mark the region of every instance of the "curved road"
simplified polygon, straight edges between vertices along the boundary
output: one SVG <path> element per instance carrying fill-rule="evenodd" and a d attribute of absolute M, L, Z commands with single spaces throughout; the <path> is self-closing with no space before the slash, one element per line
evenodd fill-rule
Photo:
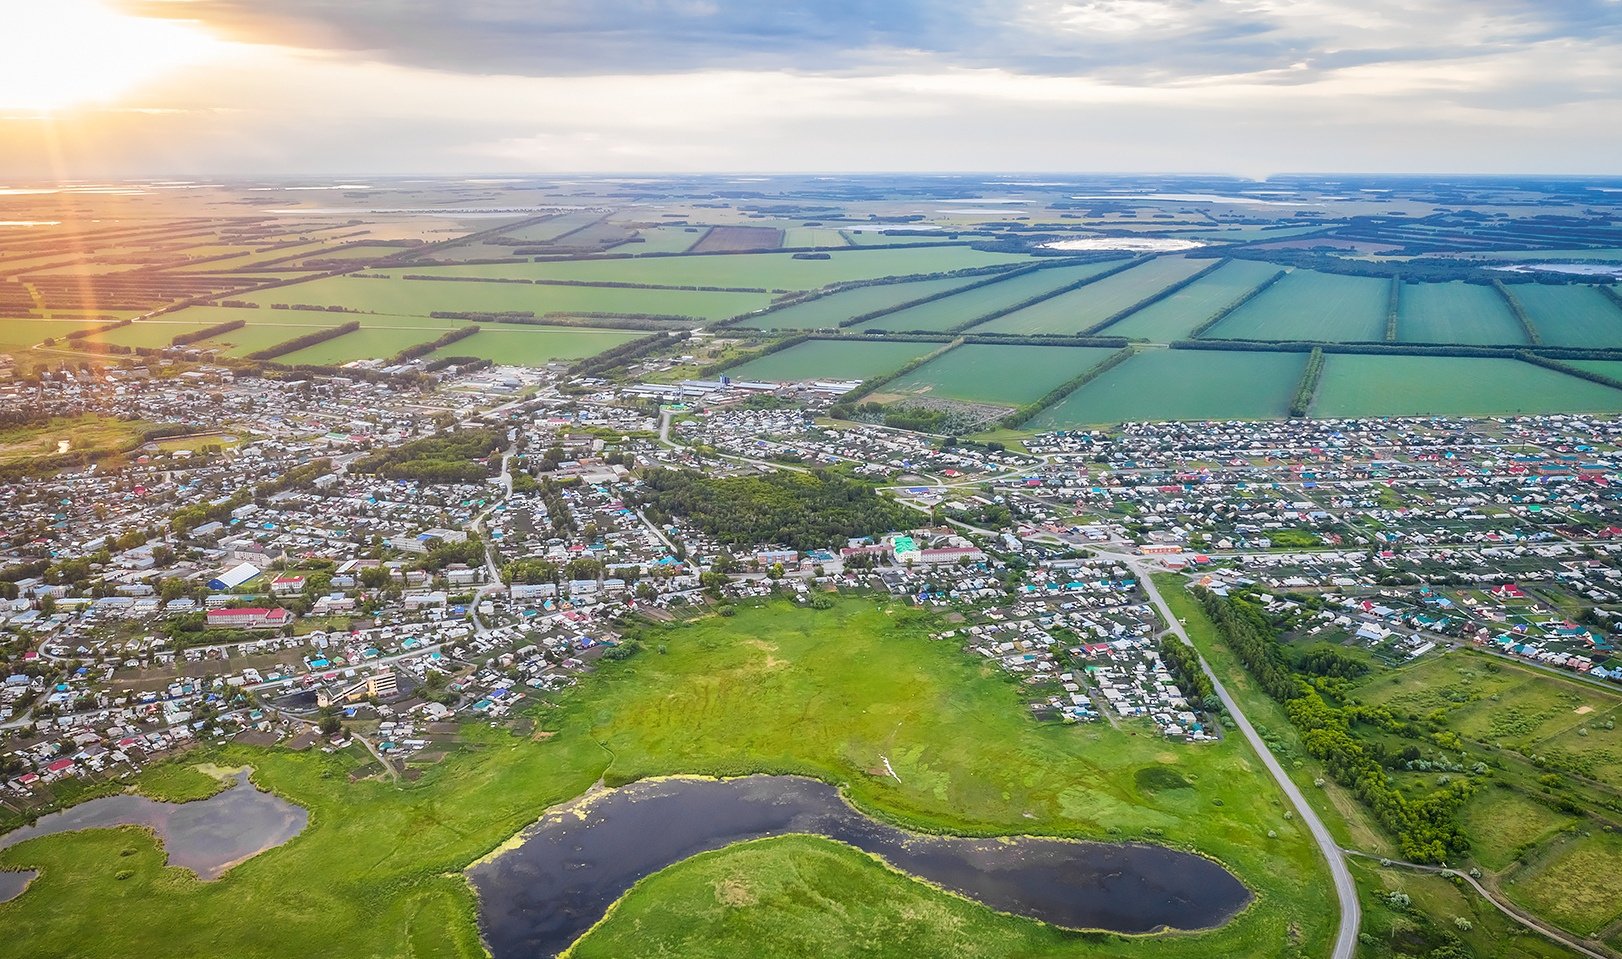
<path fill-rule="evenodd" d="M 1331 959 L 1352 959 L 1356 948 L 1361 916 L 1356 888 L 1340 848 L 1322 821 L 1284 770 L 1222 684 L 1203 656 L 1198 656 L 1201 667 L 1211 681 L 1214 690 L 1240 730 L 1301 816 L 1328 863 L 1335 886 L 1340 908 L 1340 923 Z M 1127 560 L 1171 631 L 1185 642 L 1189 642 L 1186 631 L 1165 602 L 1147 569 L 1135 560 Z"/>

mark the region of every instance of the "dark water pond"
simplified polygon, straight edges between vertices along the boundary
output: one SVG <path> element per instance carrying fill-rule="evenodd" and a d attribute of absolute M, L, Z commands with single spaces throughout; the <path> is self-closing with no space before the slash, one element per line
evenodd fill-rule
<path fill-rule="evenodd" d="M 724 781 L 677 779 L 638 783 L 549 815 L 526 831 L 517 847 L 468 871 L 478 892 L 481 929 L 495 959 L 557 955 L 604 915 L 610 905 L 641 878 L 698 853 L 750 839 L 792 833 L 820 834 L 877 855 L 897 868 L 992 907 L 1066 927 L 1140 933 L 1165 928 L 1191 930 L 1220 925 L 1249 903 L 1250 892 L 1220 864 L 1189 853 L 1149 845 L 1089 843 L 1037 838 L 973 839 L 919 835 L 870 819 L 846 804 L 832 786 L 799 777 L 754 776 Z"/>
<path fill-rule="evenodd" d="M 21 894 L 32 880 L 37 877 L 38 873 L 30 870 L 0 871 L 0 902 L 6 902 Z"/>
<path fill-rule="evenodd" d="M 95 799 L 40 818 L 34 825 L 22 827 L 0 836 L 0 850 L 40 836 L 85 829 L 137 825 L 153 828 L 162 841 L 169 865 L 187 868 L 205 880 L 215 879 L 234 864 L 291 839 L 307 826 L 307 810 L 254 787 L 248 780 L 248 771 L 241 771 L 230 787 L 204 800 L 182 803 L 168 803 L 133 794 L 122 794 Z M 0 873 L 0 902 L 8 876 Z"/>

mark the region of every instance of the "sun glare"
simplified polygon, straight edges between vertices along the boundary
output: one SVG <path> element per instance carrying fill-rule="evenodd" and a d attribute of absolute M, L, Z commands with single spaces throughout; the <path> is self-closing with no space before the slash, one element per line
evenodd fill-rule
<path fill-rule="evenodd" d="M 199 28 L 182 21 L 151 19 L 121 13 L 100 0 L 0 0 L 0 21 L 7 36 L 6 53 L 0 60 L 0 108 L 40 111 L 53 111 L 88 103 L 112 101 L 143 82 L 174 69 L 203 61 L 219 51 L 223 44 Z"/>

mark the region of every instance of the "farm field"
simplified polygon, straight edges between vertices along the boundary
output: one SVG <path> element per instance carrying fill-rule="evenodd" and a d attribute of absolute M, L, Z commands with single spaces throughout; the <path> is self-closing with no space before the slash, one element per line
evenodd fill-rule
<path fill-rule="evenodd" d="M 1258 419 L 1283 417 L 1287 411 L 1307 359 L 1304 353 L 1229 352 L 1153 349 L 1144 351 L 1097 377 L 1025 424 L 1026 429 L 1045 430 L 1140 420 L 1193 420 Z"/>
<path fill-rule="evenodd" d="M 836 283 L 894 276 L 940 273 L 970 268 L 1027 263 L 1031 258 L 1018 254 L 978 252 L 963 244 L 936 247 L 834 251 L 825 259 L 795 259 L 792 253 L 774 253 L 622 258 L 418 268 L 398 271 L 428 275 L 559 279 L 585 282 L 717 287 L 731 289 L 812 290 Z"/>
<path fill-rule="evenodd" d="M 703 235 L 703 229 L 671 226 L 640 227 L 635 234 L 641 238 L 641 242 L 629 242 L 615 248 L 614 253 L 621 254 L 642 255 L 660 253 L 684 253 Z"/>
<path fill-rule="evenodd" d="M 78 319 L 68 320 L 18 318 L 0 318 L 0 350 L 11 351 L 22 350 L 40 343 L 47 338 L 59 339 L 76 330 L 92 328 L 103 324 L 107 321 Z"/>
<path fill-rule="evenodd" d="M 405 348 L 435 339 L 442 331 L 433 329 L 373 327 L 358 330 L 276 358 L 276 362 L 287 364 L 337 365 L 360 359 L 387 359 Z"/>
<path fill-rule="evenodd" d="M 1607 376 L 1622 381 L 1622 360 L 1562 360 L 1566 365 Z"/>
<path fill-rule="evenodd" d="M 539 315 L 549 314 L 614 313 L 652 315 L 679 315 L 702 320 L 717 320 L 763 308 L 769 304 L 769 295 L 757 293 L 691 291 L 537 284 L 418 281 L 333 277 L 239 297 L 268 307 L 272 303 L 308 304 L 322 306 L 339 305 L 368 312 L 407 315 L 426 315 L 432 312 L 488 312 L 529 311 Z"/>
<path fill-rule="evenodd" d="M 1033 297 L 1046 294 L 1119 265 L 1119 262 L 1097 262 L 1038 270 L 881 316 L 856 326 L 856 330 L 915 331 L 943 331 L 969 323 L 992 312 L 1010 307 Z"/>
<path fill-rule="evenodd" d="M 774 227 L 742 226 L 716 226 L 707 231 L 689 250 L 693 253 L 739 252 L 750 252 L 776 250 L 783 245 L 784 231 Z"/>
<path fill-rule="evenodd" d="M 482 324 L 480 332 L 441 348 L 430 356 L 436 357 L 451 356 L 480 358 L 507 365 L 543 366 L 553 361 L 581 359 L 645 334 L 637 332 L 583 328 L 487 324 Z"/>
<path fill-rule="evenodd" d="M 792 381 L 821 380 L 863 380 L 895 370 L 914 359 L 939 349 L 943 344 L 924 342 L 888 342 L 845 339 L 841 340 L 811 340 L 749 361 L 728 370 L 727 374 L 737 380 Z"/>
<path fill-rule="evenodd" d="M 1622 346 L 1622 311 L 1596 288 L 1573 285 L 1548 285 L 1532 283 L 1508 285 L 1507 289 L 1522 304 L 1544 344 L 1554 346 L 1613 348 Z"/>
<path fill-rule="evenodd" d="M 1328 356 L 1310 415 L 1322 417 L 1441 415 L 1492 415 L 1570 411 L 1622 411 L 1622 391 L 1514 359 L 1425 356 L 1388 356 L 1333 354 Z"/>
<path fill-rule="evenodd" d="M 1398 315 L 1398 340 L 1403 342 L 1428 343 L 1494 345 L 1526 343 L 1525 332 L 1497 290 L 1490 286 L 1455 282 L 1442 283 L 1404 283 L 1400 292 Z"/>
<path fill-rule="evenodd" d="M 478 955 L 472 896 L 458 871 L 533 821 L 540 810 L 582 792 L 601 778 L 615 783 L 674 773 L 730 775 L 769 769 L 844 783 L 851 802 L 914 828 L 1158 841 L 1198 850 L 1226 864 L 1257 893 L 1255 902 L 1223 927 L 1206 933 L 1120 937 L 1065 933 L 1008 920 L 892 874 L 867 856 L 841 856 L 835 885 L 815 884 L 842 908 L 867 915 L 960 916 L 953 954 L 1014 955 L 1035 944 L 1057 959 L 1202 959 L 1215 955 L 1270 955 L 1289 936 L 1311 955 L 1326 944 L 1334 913 L 1323 865 L 1300 822 L 1286 818 L 1276 788 L 1255 776 L 1256 758 L 1238 736 L 1193 749 L 1102 724 L 1084 727 L 1037 723 L 1022 707 L 1008 677 L 946 644 L 929 641 L 932 618 L 904 607 L 841 598 L 831 610 L 812 610 L 776 603 L 649 634 L 669 651 L 604 664 L 586 681 L 534 707 L 545 741 L 468 723 L 460 735 L 471 743 L 405 786 L 347 775 L 368 760 L 360 748 L 330 754 L 228 745 L 208 746 L 187 760 L 253 768 L 255 781 L 311 811 L 309 827 L 297 839 L 238 866 L 219 882 L 176 882 L 152 836 L 137 830 L 90 830 L 44 837 L 0 852 L 0 865 L 42 870 L 28 893 L 0 907 L 17 955 L 49 955 L 70 935 L 78 956 L 390 954 L 406 935 L 416 956 Z M 718 941 L 701 942 L 672 915 L 657 930 L 671 954 L 737 955 L 749 943 L 850 933 L 818 900 L 823 926 L 809 928 L 777 909 L 760 909 L 757 921 L 725 925 Z M 100 924 L 88 935 L 82 915 L 122 894 L 141 904 L 144 922 Z M 630 932 L 613 914 L 593 931 L 613 950 Z M 869 773 L 880 754 L 892 760 L 899 779 Z M 318 883 L 326 907 L 287 892 Z M 838 945 L 813 938 L 805 955 L 824 955 Z M 773 874 L 759 881 L 799 883 L 812 877 Z M 977 735 L 963 735 L 967 715 Z"/>
<path fill-rule="evenodd" d="M 1211 265 L 1211 261 L 1164 255 L 1076 290 L 1033 305 L 975 328 L 975 332 L 994 332 L 1024 334 L 1072 334 L 1080 332 Z"/>
<path fill-rule="evenodd" d="M 829 294 L 812 300 L 794 304 L 739 322 L 736 326 L 757 329 L 820 329 L 837 327 L 840 322 L 875 311 L 892 308 L 901 304 L 980 281 L 985 277 L 953 277 L 947 278 L 865 286 Z"/>
<path fill-rule="evenodd" d="M 1189 332 L 1276 272 L 1278 268 L 1270 264 L 1247 260 L 1234 260 L 1160 301 L 1134 313 L 1105 329 L 1101 334 L 1166 343 L 1185 338 Z"/>
<path fill-rule="evenodd" d="M 174 336 L 220 323 L 226 320 L 171 319 L 172 313 L 155 319 L 138 321 L 127 326 L 89 336 L 89 340 L 133 347 L 165 348 L 169 346 Z M 253 311 L 237 310 L 233 319 L 247 319 Z"/>
<path fill-rule="evenodd" d="M 206 349 L 218 349 L 227 356 L 244 357 L 248 354 L 277 345 L 318 330 L 340 325 L 342 319 L 329 323 L 299 323 L 293 322 L 252 324 L 192 345 Z M 323 314 L 310 314 L 317 317 Z"/>
<path fill-rule="evenodd" d="M 1018 406 L 1036 401 L 1053 389 L 1096 365 L 1116 350 L 1103 348 L 968 344 L 951 351 L 883 387 L 883 393 L 945 398 L 968 402 Z"/>
<path fill-rule="evenodd" d="M 846 247 L 851 245 L 840 231 L 831 227 L 787 227 L 785 231 L 783 246 L 794 248 L 816 247 L 835 248 Z"/>
<path fill-rule="evenodd" d="M 1295 270 L 1248 302 L 1207 333 L 1205 337 L 1275 341 L 1310 340 L 1333 342 L 1383 340 L 1390 282 L 1384 279 Z"/>

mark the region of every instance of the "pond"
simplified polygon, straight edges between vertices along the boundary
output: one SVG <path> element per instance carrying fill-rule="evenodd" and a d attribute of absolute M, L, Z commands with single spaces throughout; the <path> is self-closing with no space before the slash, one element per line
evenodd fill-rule
<path fill-rule="evenodd" d="M 308 821 L 308 811 L 268 792 L 260 791 L 249 782 L 247 769 L 237 772 L 230 787 L 206 799 L 183 803 L 169 803 L 130 793 L 99 798 L 41 817 L 35 824 L 18 828 L 0 837 L 0 850 L 42 836 L 77 830 L 132 825 L 149 827 L 157 833 L 167 854 L 167 865 L 187 868 L 204 880 L 216 879 L 230 867 L 265 850 L 285 843 L 304 829 Z M 5 899 L 4 891 L 17 873 L 0 874 L 0 902 Z M 22 891 L 23 880 L 11 896 Z"/>
<path fill-rule="evenodd" d="M 850 807 L 834 788 L 816 780 L 784 776 L 751 776 L 726 781 L 681 778 L 646 781 L 606 792 L 551 812 L 519 836 L 515 847 L 468 870 L 478 894 L 481 931 L 495 959 L 557 955 L 589 928 L 638 880 L 701 852 L 760 837 L 802 833 L 825 836 L 877 855 L 894 867 L 999 910 L 1071 928 L 1141 933 L 1164 929 L 1204 929 L 1222 924 L 1249 903 L 1250 891 L 1220 864 L 1193 854 L 1151 845 L 1094 843 L 1026 837 L 994 839 L 926 836 L 873 820 Z"/>

